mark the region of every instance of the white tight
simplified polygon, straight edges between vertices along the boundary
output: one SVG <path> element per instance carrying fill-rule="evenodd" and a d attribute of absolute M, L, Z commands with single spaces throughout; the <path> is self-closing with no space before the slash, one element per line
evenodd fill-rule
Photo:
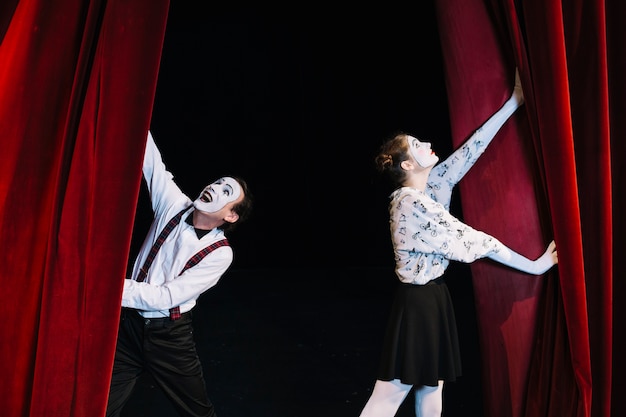
<path fill-rule="evenodd" d="M 398 379 L 390 381 L 385 381 L 377 380 L 372 393 L 368 401 L 362 411 L 359 417 L 393 417 L 413 386 L 401 383 Z M 437 386 L 421 386 L 415 390 L 415 411 L 417 417 L 440 417 L 442 412 L 442 403 L 443 381 L 439 381 Z"/>
<path fill-rule="evenodd" d="M 415 408 L 417 417 L 440 417 L 442 413 L 443 401 L 442 402 L 443 381 L 438 381 L 438 386 L 422 386 L 415 389 Z"/>

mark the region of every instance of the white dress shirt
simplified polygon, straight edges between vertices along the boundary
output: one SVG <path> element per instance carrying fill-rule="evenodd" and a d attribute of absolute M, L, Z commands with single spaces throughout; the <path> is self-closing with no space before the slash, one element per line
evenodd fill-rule
<path fill-rule="evenodd" d="M 136 277 L 158 235 L 170 219 L 184 208 L 192 205 L 192 201 L 179 188 L 173 180 L 173 176 L 166 168 L 162 161 L 162 157 L 149 131 L 143 165 L 143 175 L 149 191 L 155 218 L 144 241 L 133 267 L 131 279 L 125 279 L 122 297 L 122 306 L 138 309 L 145 318 L 157 318 L 168 317 L 170 308 L 179 306 L 182 314 L 194 307 L 199 296 L 215 285 L 232 263 L 233 253 L 230 246 L 219 247 L 209 254 L 196 265 L 179 275 L 187 261 L 199 251 L 225 237 L 222 229 L 214 229 L 199 239 L 194 228 L 184 220 L 194 211 L 191 207 L 178 224 L 171 232 L 157 253 L 147 274 L 145 281 L 137 282 Z"/>

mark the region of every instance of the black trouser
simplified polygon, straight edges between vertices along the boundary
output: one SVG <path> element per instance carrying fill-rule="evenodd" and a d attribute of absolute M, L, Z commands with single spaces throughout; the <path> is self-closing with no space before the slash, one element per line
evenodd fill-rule
<path fill-rule="evenodd" d="M 123 308 L 121 317 L 106 416 L 119 416 L 142 372 L 149 372 L 181 416 L 208 417 L 216 416 L 213 406 L 208 397 L 200 361 L 197 354 L 193 334 L 191 312 L 183 314 L 181 319 L 173 321 L 168 318 L 158 319 L 145 319 L 135 310 Z"/>

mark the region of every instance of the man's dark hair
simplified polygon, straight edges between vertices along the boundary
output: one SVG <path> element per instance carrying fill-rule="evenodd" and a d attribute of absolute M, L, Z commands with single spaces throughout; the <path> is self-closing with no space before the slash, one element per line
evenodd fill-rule
<path fill-rule="evenodd" d="M 220 227 L 224 232 L 228 232 L 232 231 L 235 227 L 245 221 L 249 218 L 252 211 L 253 203 L 253 196 L 246 181 L 240 178 L 235 176 L 230 176 L 238 182 L 241 187 L 244 197 L 241 201 L 233 206 L 233 210 L 237 213 L 239 217 L 237 221 L 233 223 L 226 222 Z"/>

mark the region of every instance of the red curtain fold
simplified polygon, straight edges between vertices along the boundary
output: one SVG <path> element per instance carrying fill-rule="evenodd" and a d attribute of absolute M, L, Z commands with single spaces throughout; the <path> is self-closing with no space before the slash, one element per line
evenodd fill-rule
<path fill-rule="evenodd" d="M 0 382 L 0 408 L 5 416 L 91 416 L 104 415 L 116 338 L 122 280 L 126 266 L 141 175 L 141 160 L 152 109 L 169 1 L 120 1 L 22 0 L 2 7 L 0 57 L 0 130 L 4 138 L 0 166 L 0 231 L 5 259 L 0 265 L 0 277 L 10 292 L 2 294 L 2 315 L 11 318 L 3 329 L 4 342 L 0 348 L 3 375 L 13 376 Z"/>
<path fill-rule="evenodd" d="M 613 335 L 612 351 L 614 354 L 604 360 L 612 360 L 612 377 L 607 376 L 604 383 L 611 384 L 611 416 L 619 416 L 626 415 L 626 401 L 623 394 L 626 390 L 626 383 L 620 376 L 626 368 L 626 357 L 620 353 L 626 351 L 626 334 L 623 330 L 622 326 L 626 317 L 626 304 L 622 301 L 626 293 L 626 282 L 618 271 L 618 263 L 622 254 L 626 253 L 626 223 L 623 213 L 626 213 L 626 200 L 623 195 L 626 185 L 626 173 L 624 161 L 626 154 L 626 124 L 623 119 L 626 112 L 626 55 L 626 27 L 624 23 L 626 16 L 626 2 L 619 0 L 605 1 L 606 8 L 608 84 L 609 98 L 611 169 L 613 232 L 611 236 L 614 248 L 607 258 L 603 257 L 599 260 L 612 268 L 613 297 L 604 301 L 613 308 L 612 323 L 614 327 L 608 329 Z M 597 323 L 606 327 L 609 323 Z M 595 383 L 598 378 L 593 378 Z"/>
<path fill-rule="evenodd" d="M 610 415 L 610 397 L 612 344 L 611 331 L 612 240 L 610 152 L 607 71 L 607 53 L 604 3 L 592 1 L 554 2 L 547 6 L 542 1 L 524 3 L 524 16 L 528 25 L 543 24 L 539 30 L 527 32 L 530 68 L 536 100 L 536 119 L 539 139 L 548 158 L 545 164 L 549 179 L 553 178 L 551 189 L 551 204 L 557 237 L 562 234 L 560 249 L 568 261 L 559 266 L 564 313 L 572 358 L 572 364 L 579 395 L 579 403 L 573 415 L 580 416 L 596 415 L 601 416 Z M 558 411 L 567 405 L 563 399 L 553 395 L 544 399 L 551 410 Z M 556 371 L 554 380 L 550 385 L 554 394 L 560 392 L 559 377 Z M 550 39 L 550 48 L 545 48 L 545 39 Z M 602 253 L 606 258 L 607 262 L 602 262 Z"/>
<path fill-rule="evenodd" d="M 440 0 L 437 4 L 450 107 L 453 140 L 457 145 L 499 105 L 509 88 L 515 66 L 520 67 L 527 105 L 508 124 L 461 187 L 463 214 L 468 222 L 491 233 L 527 257 L 536 258 L 551 238 L 555 237 L 559 253 L 559 267 L 542 278 L 527 277 L 484 262 L 472 265 L 483 365 L 486 416 L 610 416 L 613 361 L 613 238 L 618 234 L 611 215 L 614 208 L 611 159 L 617 155 L 615 133 L 624 130 L 609 103 L 623 104 L 623 89 L 609 89 L 609 80 L 617 78 L 619 68 L 623 68 L 622 30 L 610 24 L 604 2 L 584 1 L 565 2 L 534 0 L 520 2 L 468 0 L 463 2 Z M 614 12 L 624 8 L 611 3 Z"/>
<path fill-rule="evenodd" d="M 503 127 L 486 152 L 459 185 L 464 217 L 468 223 L 493 235 L 515 250 L 531 258 L 540 256 L 551 237 L 551 231 L 542 220 L 547 209 L 539 204 L 544 200 L 541 188 L 536 187 L 537 166 L 526 120 L 527 107 L 521 107 Z M 543 291 L 546 278 L 538 279 L 487 261 L 473 263 L 472 269 L 482 363 L 484 407 L 487 416 L 522 416 L 540 295 Z M 508 99 L 512 91 L 515 68 L 515 51 L 497 29 L 488 10 L 481 0 L 460 2 L 452 1 L 437 2 L 439 28 L 444 58 L 453 144 L 456 148 L 461 143 Z"/>
<path fill-rule="evenodd" d="M 472 267 L 480 340 L 486 417 L 537 417 L 546 415 L 596 417 L 624 415 L 623 382 L 611 378 L 625 368 L 624 356 L 612 354 L 626 348 L 626 338 L 618 326 L 626 315 L 619 297 L 626 293 L 626 285 L 613 274 L 625 245 L 624 206 L 624 165 L 620 158 L 626 155 L 624 115 L 626 93 L 624 52 L 626 7 L 622 1 L 466 0 L 437 0 L 436 7 L 445 66 L 453 141 L 458 146 L 510 95 L 515 65 L 520 68 L 527 103 L 505 126 L 460 187 L 465 221 L 492 234 L 531 259 L 540 255 L 552 236 L 558 243 L 560 266 L 543 277 L 530 277 L 486 261 L 476 262 Z M 169 0 L 106 1 L 54 0 L 7 0 L 0 4 L 0 102 L 0 239 L 2 245 L 0 313 L 4 316 L 1 373 L 11 377 L 0 380 L 0 408 L 3 416 L 103 416 L 115 345 L 122 278 L 126 268 L 141 173 L 141 159 L 151 115 Z"/>

